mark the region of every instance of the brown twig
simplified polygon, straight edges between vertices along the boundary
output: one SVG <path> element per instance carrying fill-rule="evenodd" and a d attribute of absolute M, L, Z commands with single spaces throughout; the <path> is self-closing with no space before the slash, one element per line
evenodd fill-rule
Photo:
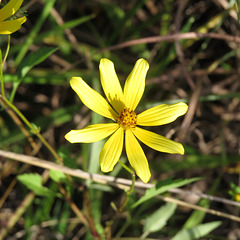
<path fill-rule="evenodd" d="M 27 139 L 31 146 L 35 152 L 38 152 L 38 147 L 29 133 L 29 132 L 24 125 L 15 112 L 10 108 L 9 108 L 3 98 L 2 99 L 0 95 L 0 104 L 4 107 L 6 111 L 12 119 L 22 132 Z"/>
<path fill-rule="evenodd" d="M 8 151 L 0 150 L 0 156 L 8 158 L 14 160 L 26 163 L 43 168 L 48 169 L 56 170 L 82 179 L 90 179 L 95 182 L 103 184 L 107 184 L 116 187 L 120 189 L 129 189 L 132 183 L 132 180 L 120 178 L 116 178 L 108 175 L 93 174 L 83 171 L 79 169 L 73 169 L 51 162 L 34 157 L 28 156 L 23 154 L 19 154 L 13 153 Z M 168 191 L 174 193 L 191 194 L 199 196 L 199 197 L 208 199 L 230 205 L 240 207 L 240 203 L 235 201 L 230 200 L 216 197 L 207 195 L 206 194 L 198 193 L 191 192 L 176 188 L 174 188 Z M 154 187 L 154 184 L 147 183 L 147 184 L 137 181 L 135 183 L 135 189 L 148 189 Z"/>
<path fill-rule="evenodd" d="M 84 225 L 88 227 L 89 225 L 89 224 L 87 220 L 83 214 L 72 200 L 71 198 L 65 189 L 65 188 L 62 187 L 61 184 L 58 184 L 58 186 L 59 190 L 64 197 L 65 199 L 69 204 L 71 208 L 77 217 L 79 217 L 79 218 Z"/>
<path fill-rule="evenodd" d="M 84 206 L 86 210 L 88 218 L 89 225 L 91 232 L 92 236 L 97 240 L 101 240 L 101 239 L 97 231 L 95 225 L 96 227 L 92 213 L 92 211 L 89 197 L 89 193 L 87 188 L 84 188 L 83 190 L 83 194 Z"/>
<path fill-rule="evenodd" d="M 31 194 L 27 196 L 22 203 L 22 207 L 21 205 L 12 216 L 8 224 L 7 228 L 0 233 L 0 240 L 3 239 L 6 235 L 13 227 L 17 222 L 27 207 L 28 206 L 30 205 L 33 200 L 35 196 L 35 194 L 33 193 L 29 193 Z M 5 99 L 0 96 L 0 102 L 7 112 L 26 137 L 34 151 L 38 153 L 38 148 L 32 137 L 30 136 L 29 132 L 25 127 L 25 126 L 19 118 L 17 114 L 10 108 L 9 108 L 7 104 L 4 100 Z M 71 199 L 64 188 L 62 186 L 58 186 L 60 191 L 68 202 L 69 202 L 70 206 L 73 211 L 79 218 L 85 226 L 88 226 L 88 223 L 83 214 L 81 211 Z M 9 193 L 9 191 L 8 190 L 0 200 L 0 208 L 3 203 L 7 197 Z M 67 174 L 68 180 L 72 181 L 71 177 Z M 14 184 L 16 183 L 16 179 L 13 183 Z M 47 179 L 44 180 L 47 181 Z M 30 196 L 32 197 L 27 197 Z"/>
<path fill-rule="evenodd" d="M 175 44 L 177 56 L 182 68 L 184 76 L 192 91 L 193 90 L 194 90 L 196 86 L 187 69 L 184 57 L 184 53 L 182 49 L 181 44 L 179 39 L 175 39 Z M 175 25 L 175 33 L 177 33 L 180 31 L 181 27 L 183 12 L 184 8 L 186 4 L 186 1 L 180 0 L 179 2 L 179 6 L 177 11 Z"/>
<path fill-rule="evenodd" d="M 8 233 L 15 225 L 18 221 L 19 219 L 26 210 L 27 208 L 32 202 L 35 196 L 36 195 L 32 192 L 26 196 L 24 200 L 11 217 L 8 223 L 8 224 L 7 228 L 3 229 L 2 230 L 0 233 L 0 240 L 4 239 L 4 238 Z"/>
<path fill-rule="evenodd" d="M 110 47 L 104 48 L 100 51 L 102 52 L 115 50 L 124 48 L 136 45 L 143 44 L 159 42 L 166 41 L 174 41 L 184 39 L 194 39 L 209 38 L 227 41 L 233 42 L 240 43 L 240 37 L 226 34 L 214 33 L 213 32 L 209 33 L 208 33 L 207 33 L 187 32 L 189 33 L 177 33 L 169 35 L 163 36 L 155 36 L 138 39 L 127 41 Z"/>
<path fill-rule="evenodd" d="M 5 201 L 16 184 L 17 182 L 17 178 L 14 178 L 9 185 L 7 189 L 0 200 L 0 210 L 3 205 Z"/>
<path fill-rule="evenodd" d="M 202 82 L 203 81 L 199 80 L 195 90 L 189 102 L 189 106 L 188 111 L 185 115 L 184 119 L 182 123 L 181 128 L 178 134 L 178 139 L 181 141 L 183 141 L 185 138 L 188 130 L 190 126 L 197 108 L 198 100 L 200 96 L 202 88 Z"/>

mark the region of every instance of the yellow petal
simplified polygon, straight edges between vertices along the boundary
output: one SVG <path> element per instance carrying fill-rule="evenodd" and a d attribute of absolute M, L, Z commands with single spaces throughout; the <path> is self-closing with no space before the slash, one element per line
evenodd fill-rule
<path fill-rule="evenodd" d="M 134 111 L 142 97 L 145 87 L 145 80 L 147 72 L 149 68 L 149 65 L 147 61 L 143 59 L 139 59 L 135 64 L 134 68 L 133 69 L 129 75 L 125 83 L 124 90 L 124 96 L 126 107 L 127 107 Z"/>
<path fill-rule="evenodd" d="M 69 142 L 74 143 L 90 143 L 98 141 L 103 139 L 107 137 L 113 133 L 119 126 L 118 124 L 114 123 L 109 123 L 105 124 L 96 124 L 88 126 L 85 128 L 78 130 L 72 130 L 65 135 L 65 137 Z"/>
<path fill-rule="evenodd" d="M 106 172 L 112 171 L 114 167 L 118 161 L 121 155 L 123 146 L 123 143 L 124 131 L 121 127 L 116 131 L 114 133 L 108 140 L 105 144 L 100 154 L 99 158 L 99 162 L 101 167 L 101 171 Z"/>
<path fill-rule="evenodd" d="M 10 0 L 7 5 L 6 5 L 2 8 L 0 10 L 0 21 L 2 21 L 8 18 L 14 14 L 15 14 L 15 12 L 19 9 L 22 4 L 23 0 Z"/>
<path fill-rule="evenodd" d="M 106 96 L 108 100 L 114 109 L 119 113 L 124 107 L 124 102 L 122 89 L 118 78 L 116 74 L 113 62 L 105 58 L 101 59 L 99 67 L 101 83 Z"/>
<path fill-rule="evenodd" d="M 162 136 L 152 132 L 136 127 L 133 131 L 134 135 L 141 141 L 148 146 L 158 151 L 163 152 L 174 154 L 179 154 L 183 155 L 184 153 L 184 149 L 182 145 L 182 144 L 179 143 L 166 138 Z"/>
<path fill-rule="evenodd" d="M 1 22 L 0 23 L 0 34 L 11 34 L 20 29 L 22 24 L 27 20 L 26 17 L 21 17 L 23 18 L 19 18 L 15 20 L 9 20 Z"/>
<path fill-rule="evenodd" d="M 137 123 L 138 125 L 147 126 L 154 126 L 166 124 L 172 122 L 178 118 L 178 117 L 183 115 L 187 112 L 188 107 L 185 103 L 181 102 L 178 103 L 169 105 L 165 104 L 159 105 L 155 107 L 153 107 L 141 113 L 137 116 Z"/>
<path fill-rule="evenodd" d="M 126 147 L 126 151 L 128 159 L 131 165 L 134 169 L 136 173 L 143 182 L 146 183 L 148 182 L 151 176 L 147 159 L 139 143 L 131 131 L 132 130 L 126 130 L 125 143 Z"/>
<path fill-rule="evenodd" d="M 72 77 L 70 81 L 70 84 L 73 89 L 78 95 L 81 100 L 88 108 L 101 115 L 111 119 L 115 119 L 117 118 L 117 114 L 115 112 L 104 98 L 97 92 L 93 89 L 84 81 L 79 77 Z"/>

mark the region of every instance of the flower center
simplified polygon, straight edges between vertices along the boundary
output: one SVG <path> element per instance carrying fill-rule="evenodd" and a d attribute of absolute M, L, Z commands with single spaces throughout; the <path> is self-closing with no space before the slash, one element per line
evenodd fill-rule
<path fill-rule="evenodd" d="M 117 119 L 118 124 L 126 130 L 126 129 L 130 128 L 134 128 L 137 124 L 137 117 L 136 113 L 132 110 L 131 112 L 129 109 L 130 108 L 123 108 L 125 109 L 121 111 Z"/>

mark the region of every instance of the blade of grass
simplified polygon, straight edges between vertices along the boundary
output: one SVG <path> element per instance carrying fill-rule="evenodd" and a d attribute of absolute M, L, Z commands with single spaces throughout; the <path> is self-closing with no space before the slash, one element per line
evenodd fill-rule
<path fill-rule="evenodd" d="M 21 84 L 22 80 L 31 69 L 35 66 L 42 62 L 52 54 L 59 49 L 57 48 L 48 47 L 44 47 L 42 48 L 41 48 L 37 51 L 29 54 L 21 63 L 19 66 L 18 77 L 18 81 L 13 83 L 13 88 L 11 94 L 10 99 L 11 103 L 13 100 L 18 87 Z"/>
<path fill-rule="evenodd" d="M 23 60 L 23 59 L 30 47 L 37 37 L 37 35 L 50 13 L 51 8 L 53 7 L 56 0 L 48 0 L 44 6 L 43 10 L 41 13 L 41 14 L 29 35 L 27 38 L 25 43 L 20 50 L 16 58 L 15 63 L 18 66 Z"/>
<path fill-rule="evenodd" d="M 139 0 L 141 1 L 137 1 L 135 5 L 126 15 L 121 22 L 120 22 L 115 30 L 111 35 L 108 40 L 108 46 L 112 44 L 123 30 L 128 22 L 136 13 L 146 2 L 146 0 Z"/>
<path fill-rule="evenodd" d="M 168 191 L 173 188 L 180 187 L 195 181 L 200 180 L 200 178 L 192 178 L 190 179 L 178 179 L 174 180 L 170 179 L 167 179 L 158 183 L 157 185 L 152 188 L 148 189 L 143 197 L 142 197 L 135 203 L 130 207 L 134 208 L 143 203 L 156 196 Z"/>
<path fill-rule="evenodd" d="M 221 222 L 219 221 L 215 221 L 217 222 L 212 222 L 199 225 L 190 229 L 184 229 L 178 232 L 171 240 L 189 240 L 198 239 L 201 237 L 205 236 L 212 231 L 221 225 Z"/>
<path fill-rule="evenodd" d="M 196 226 L 202 222 L 206 214 L 207 213 L 199 210 L 195 210 L 188 219 L 185 223 L 183 227 L 184 229 L 188 229 Z M 217 188 L 218 187 L 220 182 L 220 178 L 218 178 L 214 183 L 211 189 L 210 190 L 209 194 L 212 195 L 216 192 Z M 201 199 L 198 205 L 201 206 L 205 208 L 209 208 L 210 204 L 210 200 L 208 199 Z"/>

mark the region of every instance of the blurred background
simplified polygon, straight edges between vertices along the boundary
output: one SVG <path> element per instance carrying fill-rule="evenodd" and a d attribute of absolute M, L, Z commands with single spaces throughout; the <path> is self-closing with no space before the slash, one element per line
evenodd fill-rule
<path fill-rule="evenodd" d="M 147 76 L 145 93 L 136 111 L 138 113 L 153 106 L 164 103 L 186 102 L 189 106 L 189 113 L 170 124 L 149 129 L 164 136 L 183 143 L 186 152 L 184 156 L 161 153 L 142 145 L 149 162 L 152 175 L 151 182 L 155 183 L 168 179 L 203 177 L 198 181 L 188 185 L 183 189 L 195 192 L 203 193 L 230 200 L 238 200 L 239 188 L 240 118 L 239 43 L 239 0 L 184 0 L 138 0 L 126 1 L 90 0 L 86 1 L 64 0 L 24 0 L 18 15 L 27 15 L 27 20 L 17 32 L 11 35 L 10 51 L 3 70 L 6 94 L 29 121 L 41 129 L 42 135 L 53 148 L 63 157 L 65 165 L 72 168 L 78 168 L 91 173 L 100 173 L 98 159 L 104 141 L 88 144 L 71 144 L 65 140 L 64 135 L 72 129 L 81 129 L 89 124 L 107 121 L 84 106 L 69 85 L 70 78 L 74 76 L 81 77 L 98 92 L 103 93 L 100 83 L 98 66 L 101 58 L 106 57 L 113 61 L 122 87 L 137 59 L 144 58 L 149 62 L 150 68 Z M 16 178 L 21 174 L 38 173 L 44 179 L 45 170 L 5 158 L 0 156 L 0 228 L 5 232 L 5 239 L 99 239 L 97 235 L 102 236 L 107 222 L 115 214 L 110 205 L 111 200 L 117 204 L 124 195 L 124 191 L 106 185 L 102 185 L 75 178 L 72 184 L 64 185 L 72 201 L 57 196 L 45 197 L 34 194 L 28 203 L 28 197 L 31 191 Z M 30 132 L 36 147 L 32 147 L 20 126 L 2 106 L 0 112 L 0 149 L 37 157 L 51 161 L 56 161 L 47 148 Z M 121 215 L 112 229 L 112 237 L 118 235 L 118 239 L 137 239 L 142 235 L 146 218 L 165 203 L 161 200 L 153 199 L 140 208 Z M 201 212 L 190 225 L 220 220 L 223 224 L 204 239 L 240 239 L 240 229 L 237 221 L 205 213 Z M 150 239 L 169 239 L 177 233 L 192 216 L 193 209 L 179 206 L 165 227 L 149 235 Z M 233 215 L 239 216 L 239 208 L 222 202 L 216 202 L 190 195 L 176 195 L 168 194 L 181 200 Z M 78 208 L 89 213 L 87 203 L 90 203 L 95 227 L 96 235 L 80 222 L 71 207 L 71 201 L 75 203 Z M 31 53 L 53 50 L 46 59 L 33 67 L 30 71 L 23 75 L 19 71 L 26 62 L 31 62 Z M 131 179 L 129 174 L 118 165 L 109 175 Z M 59 193 L 59 184 L 50 179 L 44 185 L 55 193 Z M 0 35 L 0 48 L 5 54 L 9 36 Z M 139 199 L 139 193 L 134 193 L 132 201 Z M 13 217 L 17 218 L 14 224 L 9 223 Z M 126 161 L 126 157 L 123 152 L 121 160 Z M 16 214 L 20 207 L 23 214 Z M 124 230 L 120 227 L 127 222 Z M 28 204 L 22 209 L 23 204 Z"/>

